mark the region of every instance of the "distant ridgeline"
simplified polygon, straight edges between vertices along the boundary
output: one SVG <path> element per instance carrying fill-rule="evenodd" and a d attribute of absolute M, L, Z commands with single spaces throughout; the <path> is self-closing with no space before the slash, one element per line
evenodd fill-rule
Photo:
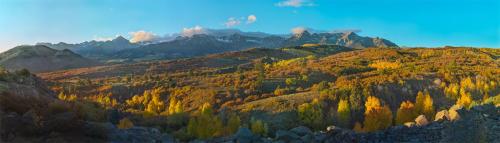
<path fill-rule="evenodd" d="M 60 43 L 56 44 L 46 43 L 40 43 L 37 45 L 44 45 L 56 49 L 68 49 L 87 58 L 108 62 L 138 61 L 153 60 L 187 58 L 195 56 L 200 56 L 217 53 L 242 50 L 255 47 L 278 48 L 288 46 L 298 46 L 306 44 L 336 45 L 360 49 L 370 47 L 398 47 L 397 45 L 385 39 L 379 38 L 362 37 L 352 32 L 338 33 L 311 33 L 305 31 L 301 33 L 289 36 L 275 35 L 262 33 L 261 34 L 238 32 L 214 33 L 200 34 L 189 36 L 180 36 L 169 40 L 163 41 L 143 43 L 132 43 L 120 36 L 114 40 L 106 41 L 93 41 L 76 44 L 72 44 Z"/>

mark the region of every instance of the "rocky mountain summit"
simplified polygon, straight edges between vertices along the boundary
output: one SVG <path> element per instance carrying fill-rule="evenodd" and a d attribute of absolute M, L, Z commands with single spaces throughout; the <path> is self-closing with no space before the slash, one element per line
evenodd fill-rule
<path fill-rule="evenodd" d="M 312 34 L 307 31 L 303 31 L 302 33 L 297 33 L 283 42 L 283 46 L 292 46 L 306 44 L 323 44 L 338 45 L 353 48 L 359 48 L 357 49 L 372 47 L 398 47 L 397 45 L 388 40 L 377 37 L 376 38 L 366 37 L 360 36 L 353 32 L 333 33 L 312 33 Z"/>

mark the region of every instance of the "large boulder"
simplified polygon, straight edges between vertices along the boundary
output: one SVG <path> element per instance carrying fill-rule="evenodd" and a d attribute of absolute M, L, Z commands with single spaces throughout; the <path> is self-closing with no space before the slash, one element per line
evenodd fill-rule
<path fill-rule="evenodd" d="M 426 118 L 425 115 L 419 115 L 415 120 L 416 125 L 419 126 L 424 126 L 428 124 L 429 124 L 429 122 Z"/>
<path fill-rule="evenodd" d="M 435 120 L 433 121 L 441 121 L 450 120 L 450 116 L 448 111 L 447 110 L 444 110 L 437 112 L 435 116 Z"/>
<path fill-rule="evenodd" d="M 459 115 L 458 111 L 463 109 L 463 106 L 459 105 L 454 105 L 447 111 L 449 112 L 450 120 L 451 121 L 455 121 L 460 119 L 460 113 Z"/>

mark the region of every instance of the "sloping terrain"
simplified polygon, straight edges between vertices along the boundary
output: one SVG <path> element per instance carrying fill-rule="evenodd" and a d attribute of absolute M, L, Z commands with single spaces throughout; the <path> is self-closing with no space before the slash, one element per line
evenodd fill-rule
<path fill-rule="evenodd" d="M 44 46 L 39 45 L 37 46 L 19 46 L 0 54 L 0 65 L 7 69 L 12 71 L 16 70 L 27 69 L 31 72 L 37 73 L 42 72 L 61 70 L 75 68 L 86 67 L 100 65 L 100 63 L 96 61 L 85 58 L 68 50 L 57 50 Z"/>
<path fill-rule="evenodd" d="M 275 61 L 307 56 L 310 55 L 314 55 L 320 57 L 340 52 L 351 51 L 352 49 L 340 46 L 330 45 L 321 45 L 323 46 L 307 47 L 297 46 L 278 49 L 255 48 L 241 51 L 229 52 L 219 54 L 215 54 L 193 58 L 165 61 L 142 62 L 130 64 L 122 64 L 84 68 L 43 73 L 39 74 L 42 78 L 49 80 L 55 80 L 70 79 L 75 77 L 88 78 L 102 78 L 108 76 L 120 76 L 132 74 L 144 74 L 148 73 L 157 74 L 165 72 L 178 72 L 201 69 L 234 68 L 240 66 L 248 68 L 252 68 L 251 63 L 255 60 L 266 58 L 270 60 Z"/>
<path fill-rule="evenodd" d="M 101 60 L 106 61 L 111 56 L 115 53 L 122 50 L 136 48 L 140 46 L 139 44 L 130 43 L 130 41 L 121 36 L 118 36 L 118 37 L 112 40 L 106 41 L 91 41 L 75 44 L 69 44 L 61 42 L 56 44 L 48 43 L 37 43 L 37 45 L 43 45 L 54 49 L 61 50 L 67 49 L 72 51 L 84 57 L 96 60 Z"/>

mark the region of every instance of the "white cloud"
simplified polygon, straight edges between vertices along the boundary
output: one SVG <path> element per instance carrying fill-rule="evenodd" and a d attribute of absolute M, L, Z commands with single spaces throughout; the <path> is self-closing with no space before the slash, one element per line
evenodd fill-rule
<path fill-rule="evenodd" d="M 226 21 L 224 25 L 227 27 L 232 27 L 240 24 L 242 22 L 240 20 L 233 17 L 230 17 L 227 22 Z"/>
<path fill-rule="evenodd" d="M 203 27 L 199 26 L 194 26 L 196 27 L 187 28 L 183 28 L 182 32 L 181 33 L 182 36 L 190 37 L 197 34 L 206 34 L 206 30 Z"/>
<path fill-rule="evenodd" d="M 296 28 L 292 28 L 291 31 L 293 34 L 300 34 L 307 30 L 307 28 L 303 27 L 294 27 Z"/>
<path fill-rule="evenodd" d="M 130 42 L 133 43 L 144 42 L 151 41 L 155 40 L 159 38 L 160 37 L 155 34 L 151 32 L 147 32 L 142 30 L 139 31 L 133 32 L 128 33 L 132 36 L 131 37 Z"/>
<path fill-rule="evenodd" d="M 247 24 L 249 24 L 253 23 L 257 21 L 257 17 L 254 15 L 249 15 L 247 18 Z"/>
<path fill-rule="evenodd" d="M 314 2 L 313 4 L 312 0 L 286 0 L 282 1 L 278 3 L 276 3 L 276 6 L 283 7 L 295 7 L 310 6 L 314 6 Z"/>

